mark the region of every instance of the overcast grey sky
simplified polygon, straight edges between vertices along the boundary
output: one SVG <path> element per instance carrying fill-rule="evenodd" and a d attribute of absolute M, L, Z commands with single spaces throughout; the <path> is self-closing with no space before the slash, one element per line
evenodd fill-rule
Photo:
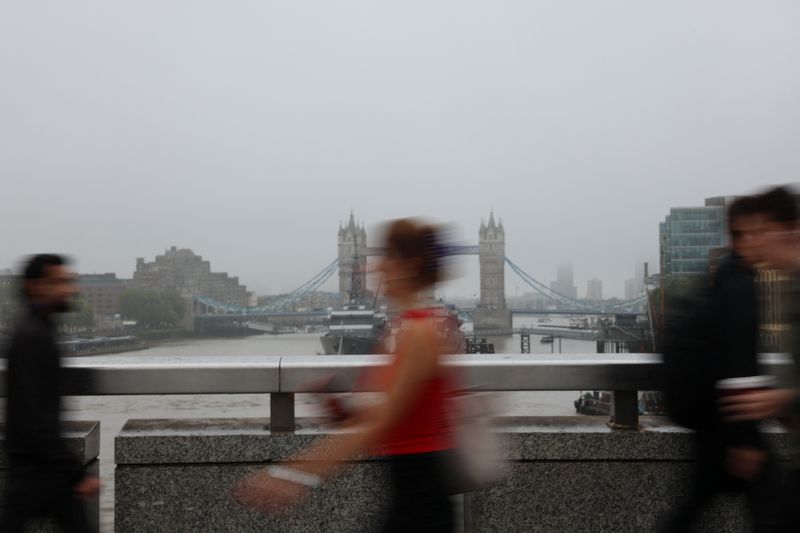
<path fill-rule="evenodd" d="M 137 255 L 151 259 L 170 245 L 189 247 L 211 261 L 214 270 L 231 272 L 257 292 L 289 290 L 309 279 L 335 256 L 337 226 L 351 211 L 368 225 L 393 217 L 420 214 L 458 223 L 465 239 L 475 241 L 480 220 L 493 207 L 507 229 L 507 255 L 541 281 L 554 280 L 556 263 L 572 261 L 582 297 L 589 277 L 604 279 L 606 295 L 619 295 L 639 258 L 657 263 L 658 223 L 673 205 L 700 205 L 706 196 L 743 193 L 767 184 L 798 180 L 800 166 L 800 2 L 790 1 L 456 1 L 120 1 L 70 1 L 7 1 L 0 6 L 0 164 L 3 202 L 0 214 L 0 267 L 12 267 L 23 254 L 52 250 L 73 253 L 82 272 L 114 272 L 130 277 Z M 448 293 L 478 293 L 476 258 Z M 506 285 L 509 294 L 528 290 L 508 272 Z"/>

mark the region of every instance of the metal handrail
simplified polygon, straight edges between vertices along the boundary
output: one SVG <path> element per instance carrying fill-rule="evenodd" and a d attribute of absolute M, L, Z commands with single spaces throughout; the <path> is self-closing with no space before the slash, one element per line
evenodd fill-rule
<path fill-rule="evenodd" d="M 308 383 L 334 373 L 340 376 L 331 392 L 351 390 L 362 373 L 386 362 L 386 356 L 375 355 L 353 356 L 182 356 L 102 356 L 66 358 L 62 362 L 67 395 L 120 395 L 294 393 L 306 390 Z M 466 388 L 493 391 L 537 391 L 598 389 L 605 390 L 657 390 L 660 386 L 660 355 L 654 354 L 471 354 L 449 356 L 445 365 L 459 370 Z M 792 383 L 791 358 L 780 354 L 766 354 L 761 357 L 767 373 L 775 375 L 780 383 Z M 6 394 L 5 361 L 0 360 L 0 397 Z"/>

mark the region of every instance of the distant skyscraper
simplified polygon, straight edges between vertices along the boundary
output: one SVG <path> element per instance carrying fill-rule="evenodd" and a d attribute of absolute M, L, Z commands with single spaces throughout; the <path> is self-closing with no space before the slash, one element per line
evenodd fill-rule
<path fill-rule="evenodd" d="M 587 290 L 586 299 L 593 301 L 599 301 L 603 299 L 602 292 L 602 281 L 598 279 L 591 279 L 587 281 Z"/>
<path fill-rule="evenodd" d="M 624 288 L 624 300 L 631 300 L 637 297 L 638 293 L 635 287 L 637 282 L 635 278 L 630 278 L 625 281 Z"/>
<path fill-rule="evenodd" d="M 577 288 L 574 284 L 573 267 L 569 264 L 562 264 L 557 267 L 556 281 L 550 283 L 550 288 L 562 295 L 573 299 L 577 299 Z"/>

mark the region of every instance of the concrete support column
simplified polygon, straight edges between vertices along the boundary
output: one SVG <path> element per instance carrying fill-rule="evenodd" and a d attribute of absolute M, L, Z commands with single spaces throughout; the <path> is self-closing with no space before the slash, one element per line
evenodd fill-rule
<path fill-rule="evenodd" d="M 638 406 L 638 391 L 614 391 L 612 396 L 611 415 L 610 426 L 615 429 L 638 429 L 639 425 Z"/>
<path fill-rule="evenodd" d="M 272 393 L 270 396 L 270 431 L 294 432 L 296 427 L 295 422 L 295 404 L 294 393 Z"/>

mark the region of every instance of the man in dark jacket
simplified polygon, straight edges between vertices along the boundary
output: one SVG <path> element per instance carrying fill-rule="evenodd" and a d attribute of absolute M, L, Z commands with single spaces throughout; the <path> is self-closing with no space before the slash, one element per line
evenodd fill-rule
<path fill-rule="evenodd" d="M 753 423 L 760 420 L 778 417 L 787 422 L 795 437 L 794 453 L 784 480 L 780 497 L 782 508 L 782 531 L 800 531 L 800 436 L 797 431 L 800 426 L 800 292 L 798 288 L 798 274 L 800 270 L 800 211 L 797 204 L 797 197 L 789 188 L 777 187 L 762 195 L 760 201 L 765 215 L 764 238 L 764 254 L 767 267 L 788 276 L 792 281 L 792 289 L 785 296 L 784 302 L 788 310 L 785 320 L 791 327 L 790 348 L 794 361 L 795 378 L 792 387 L 752 392 L 723 399 L 721 408 L 728 421 Z"/>
<path fill-rule="evenodd" d="M 709 337 L 713 348 L 706 364 L 711 375 L 701 404 L 696 407 L 702 418 L 695 434 L 697 453 L 697 466 L 688 499 L 671 518 L 664 530 L 670 532 L 688 531 L 705 506 L 720 492 L 747 492 L 756 528 L 768 517 L 761 497 L 764 493 L 756 485 L 762 478 L 768 455 L 757 426 L 752 422 L 726 422 L 718 412 L 714 384 L 721 379 L 759 375 L 758 366 L 759 314 L 754 268 L 762 261 L 763 216 L 757 198 L 743 197 L 731 204 L 728 213 L 731 252 L 713 276 L 710 291 Z"/>
<path fill-rule="evenodd" d="M 49 515 L 67 532 L 86 532 L 88 527 L 84 500 L 95 497 L 99 490 L 99 480 L 94 476 L 86 474 L 82 465 L 69 452 L 61 435 L 61 421 L 60 410 L 62 382 L 55 332 L 54 315 L 69 310 L 69 304 L 77 291 L 73 276 L 62 257 L 43 253 L 30 259 L 23 273 L 23 296 L 26 307 L 10 336 L 4 350 L 7 361 L 6 447 L 9 466 L 3 514 L 0 523 L 3 532 L 21 532 L 30 518 Z"/>

